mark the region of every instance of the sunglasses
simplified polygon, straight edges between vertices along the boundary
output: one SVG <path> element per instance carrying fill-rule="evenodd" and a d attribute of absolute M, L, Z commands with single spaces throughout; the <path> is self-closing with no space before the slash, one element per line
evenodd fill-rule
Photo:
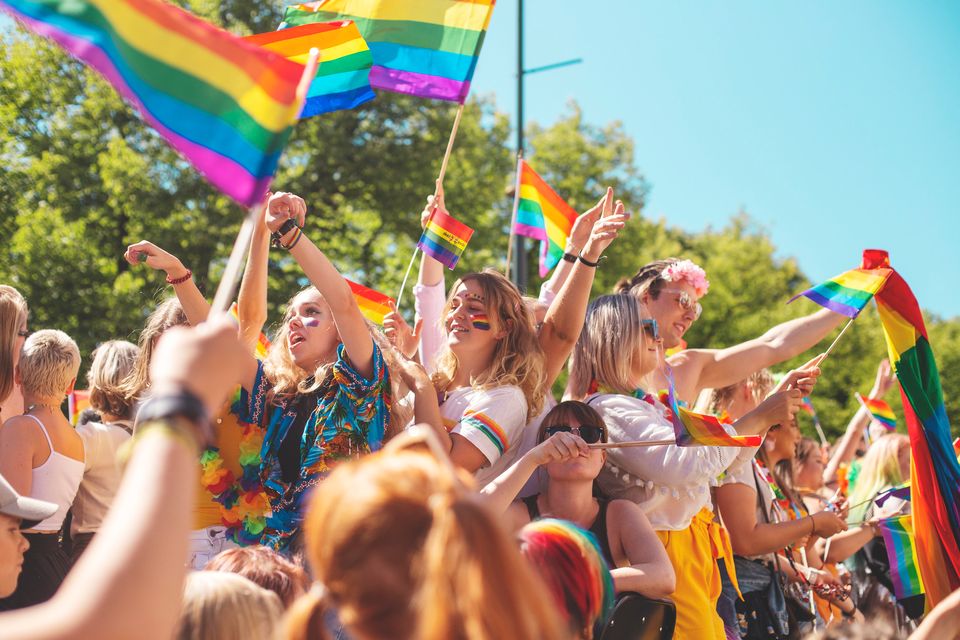
<path fill-rule="evenodd" d="M 677 289 L 662 289 L 661 292 L 677 294 L 676 303 L 685 311 L 692 311 L 694 314 L 694 320 L 699 319 L 702 313 L 702 307 L 688 292 Z"/>
<path fill-rule="evenodd" d="M 658 324 L 656 320 L 652 319 L 641 319 L 641 327 L 648 337 L 653 340 L 656 341 L 660 339 Z"/>
<path fill-rule="evenodd" d="M 540 440 L 541 442 L 554 435 L 561 432 L 570 433 L 579 436 L 582 440 L 588 444 L 594 444 L 598 442 L 607 442 L 607 434 L 605 429 L 600 427 L 589 425 L 582 425 L 578 427 L 573 427 L 566 425 L 557 425 L 548 427 L 543 430 Z"/>

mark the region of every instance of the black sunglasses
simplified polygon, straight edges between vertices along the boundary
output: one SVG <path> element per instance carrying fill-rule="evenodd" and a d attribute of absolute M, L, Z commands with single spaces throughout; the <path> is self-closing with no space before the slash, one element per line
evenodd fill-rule
<path fill-rule="evenodd" d="M 541 442 L 546 439 L 558 433 L 565 432 L 572 433 L 578 436 L 588 444 L 594 444 L 598 442 L 607 442 L 607 435 L 606 430 L 600 427 L 589 425 L 582 425 L 578 427 L 573 427 L 566 425 L 556 425 L 554 426 L 546 427 L 541 438 Z"/>

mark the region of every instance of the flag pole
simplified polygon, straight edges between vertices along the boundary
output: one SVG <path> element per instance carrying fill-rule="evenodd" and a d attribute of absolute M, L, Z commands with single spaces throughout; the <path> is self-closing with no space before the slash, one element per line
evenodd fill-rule
<path fill-rule="evenodd" d="M 513 247 L 515 235 L 515 228 L 518 212 L 519 194 L 521 183 L 521 165 L 523 154 L 522 149 L 517 152 L 517 160 L 516 171 L 514 200 L 508 238 L 508 249 L 506 261 L 505 277 L 509 280 L 511 265 Z"/>
<path fill-rule="evenodd" d="M 453 124 L 441 165 L 437 182 L 437 189 L 434 194 L 434 199 L 438 195 L 438 191 L 442 186 L 448 164 L 452 151 L 462 115 L 464 110 L 465 103 L 461 102 L 456 112 Z M 413 254 L 407 268 L 397 296 L 397 309 L 399 310 L 408 279 L 418 253 L 420 247 L 415 247 Z"/>
<path fill-rule="evenodd" d="M 856 316 L 849 320 L 838 335 L 830 345 L 824 353 L 818 365 L 822 363 L 827 357 L 833 349 L 837 343 L 854 321 L 856 318 Z"/>
<path fill-rule="evenodd" d="M 211 316 L 226 314 L 236 292 L 250 244 L 257 219 L 263 215 L 266 202 L 261 202 L 249 208 L 236 238 L 222 277 L 215 294 L 210 314 Z M 319 48 L 311 48 L 296 92 L 297 106 L 292 119 L 296 121 L 305 103 L 309 87 L 318 70 L 320 53 Z"/>
<path fill-rule="evenodd" d="M 676 439 L 667 439 L 663 440 L 631 441 L 599 443 L 587 444 L 588 448 L 593 449 L 603 449 L 658 446 L 676 445 Z"/>

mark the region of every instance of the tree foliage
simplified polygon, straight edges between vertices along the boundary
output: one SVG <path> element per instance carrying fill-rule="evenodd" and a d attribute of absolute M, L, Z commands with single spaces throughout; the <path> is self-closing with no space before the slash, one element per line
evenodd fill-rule
<path fill-rule="evenodd" d="M 212 295 L 244 212 L 213 189 L 134 114 L 102 79 L 46 42 L 14 29 L 0 34 L 0 158 L 5 169 L 0 184 L 0 280 L 20 288 L 30 302 L 32 327 L 59 327 L 75 337 L 86 355 L 101 341 L 112 338 L 135 339 L 146 315 L 166 292 L 161 276 L 143 267 L 131 267 L 121 258 L 126 245 L 146 238 L 177 254 L 193 271 L 201 289 Z M 360 109 L 308 119 L 298 124 L 282 162 L 274 188 L 303 194 L 310 210 L 306 231 L 347 276 L 395 296 L 419 233 L 419 212 L 433 188 L 456 106 L 383 93 Z M 550 127 L 528 126 L 528 160 L 573 207 L 585 211 L 611 184 L 635 216 L 599 269 L 594 294 L 604 293 L 647 261 L 666 256 L 686 256 L 705 266 L 712 284 L 703 316 L 686 336 L 690 346 L 723 347 L 757 336 L 778 322 L 812 312 L 816 307 L 804 299 L 788 306 L 784 302 L 809 283 L 792 258 L 781 258 L 766 232 L 744 213 L 716 212 L 724 226 L 691 233 L 641 215 L 648 185 L 636 167 L 634 142 L 617 122 L 600 127 L 585 122 L 577 104 L 571 104 L 566 115 Z M 456 273 L 505 265 L 514 165 L 508 119 L 488 97 L 468 101 L 444 186 L 450 211 L 477 231 Z M 837 434 L 856 407 L 852 392 L 867 392 L 885 348 L 877 314 L 868 309 L 854 325 L 826 363 L 814 400 L 828 433 Z M 278 7 L 263 2 L 196 0 L 188 8 L 241 34 L 270 30 L 278 19 Z M 960 416 L 960 320 L 929 319 L 950 415 Z M 295 265 L 276 252 L 270 270 L 270 318 L 280 318 L 279 309 L 305 282 Z M 536 250 L 529 251 L 530 273 L 536 273 Z M 813 350 L 782 367 L 797 365 L 814 354 Z M 892 392 L 888 400 L 899 410 L 900 399 Z M 852 251 L 851 266 L 860 258 Z"/>

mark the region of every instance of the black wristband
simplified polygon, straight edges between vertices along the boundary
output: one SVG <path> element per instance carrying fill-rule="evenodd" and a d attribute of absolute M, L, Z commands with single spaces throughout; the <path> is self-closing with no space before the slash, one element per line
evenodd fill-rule
<path fill-rule="evenodd" d="M 198 439 L 202 445 L 209 445 L 213 440 L 213 434 L 208 413 L 202 401 L 193 393 L 185 389 L 175 394 L 167 394 L 147 399 L 139 408 L 136 415 L 136 423 L 144 423 L 150 421 L 168 419 L 172 417 L 184 417 L 197 427 Z"/>
<path fill-rule="evenodd" d="M 591 262 L 587 260 L 583 257 L 582 253 L 576 257 L 580 262 L 586 266 L 593 268 L 597 268 L 602 257 L 596 262 Z"/>
<path fill-rule="evenodd" d="M 281 241 L 282 237 L 298 226 L 292 218 L 288 218 L 278 229 L 277 231 L 271 234 L 272 245 L 277 248 L 281 248 L 282 246 Z"/>
<path fill-rule="evenodd" d="M 579 257 L 576 255 L 571 253 L 563 252 L 562 259 L 570 263 L 575 263 Z"/>

